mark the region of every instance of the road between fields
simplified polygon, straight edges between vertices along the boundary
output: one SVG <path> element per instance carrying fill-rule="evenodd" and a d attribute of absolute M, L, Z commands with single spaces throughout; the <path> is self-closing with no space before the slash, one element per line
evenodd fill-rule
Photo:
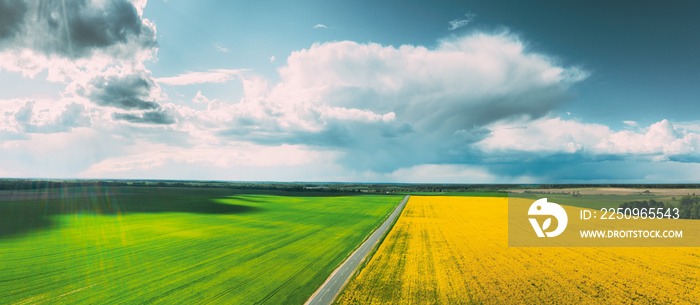
<path fill-rule="evenodd" d="M 405 206 L 410 196 L 408 194 L 387 219 L 382 224 L 356 251 L 352 253 L 348 259 L 341 264 L 309 299 L 304 305 L 324 305 L 331 304 L 350 278 L 359 265 L 384 235 L 400 214 Z"/>

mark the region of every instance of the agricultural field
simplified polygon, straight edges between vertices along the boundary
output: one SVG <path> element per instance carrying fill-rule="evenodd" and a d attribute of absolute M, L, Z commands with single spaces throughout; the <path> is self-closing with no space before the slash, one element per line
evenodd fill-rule
<path fill-rule="evenodd" d="M 480 192 L 474 191 L 476 192 L 406 192 L 401 194 L 411 195 L 426 196 L 449 196 L 470 197 L 508 197 L 508 193 L 502 192 Z"/>
<path fill-rule="evenodd" d="M 560 192 L 568 193 L 577 192 L 583 195 L 647 195 L 670 196 L 681 196 L 696 193 L 700 194 L 700 189 L 696 188 L 633 188 L 611 187 L 583 187 L 579 188 L 575 188 L 535 189 L 513 189 L 508 191 L 518 193 L 523 193 L 530 191 L 557 193 L 562 193 Z"/>
<path fill-rule="evenodd" d="M 681 196 L 650 195 L 630 194 L 582 194 L 581 196 L 577 197 L 565 194 L 514 194 L 510 193 L 508 197 L 515 198 L 522 198 L 535 200 L 541 198 L 548 198 L 549 201 L 561 204 L 577 207 L 593 209 L 608 208 L 618 208 L 622 203 L 632 201 L 643 201 L 654 200 L 661 201 L 667 204 L 678 206 L 679 204 L 678 200 Z"/>
<path fill-rule="evenodd" d="M 98 304 L 113 303 L 202 304 L 207 303 L 230 304 L 302 304 L 343 260 L 390 212 L 404 197 L 397 196 L 314 197 L 232 194 L 231 190 L 211 189 L 129 187 L 100 188 L 93 187 L 26 191 L 3 191 L 0 195 L 0 282 L 0 304 Z"/>
<path fill-rule="evenodd" d="M 513 197 L 531 199 L 536 199 L 544 197 L 548 198 L 550 201 L 571 206 L 594 209 L 607 208 L 618 208 L 622 203 L 632 201 L 642 201 L 655 200 L 676 206 L 680 205 L 678 199 L 685 195 L 700 195 L 700 189 L 671 189 L 655 188 L 651 189 L 627 188 L 604 188 L 580 188 L 558 189 L 518 189 L 508 190 L 508 196 Z M 578 196 L 572 196 L 575 192 Z"/>
<path fill-rule="evenodd" d="M 698 303 L 700 299 L 700 253 L 694 248 L 508 248 L 507 198 L 412 196 L 399 220 L 371 259 L 348 284 L 336 301 L 337 304 L 466 304 L 511 304 L 515 303 L 534 304 L 630 304 Z"/>

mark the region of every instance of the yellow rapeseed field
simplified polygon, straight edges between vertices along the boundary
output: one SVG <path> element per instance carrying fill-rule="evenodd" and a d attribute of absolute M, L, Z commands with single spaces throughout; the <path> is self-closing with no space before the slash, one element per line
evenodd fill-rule
<path fill-rule="evenodd" d="M 336 302 L 342 304 L 460 304 L 468 303 L 497 304 L 525 303 L 530 304 L 639 304 L 700 303 L 700 251 L 694 248 L 510 248 L 507 243 L 507 199 L 476 197 L 424 197 L 412 196 L 401 217 L 370 261 L 348 285 Z"/>

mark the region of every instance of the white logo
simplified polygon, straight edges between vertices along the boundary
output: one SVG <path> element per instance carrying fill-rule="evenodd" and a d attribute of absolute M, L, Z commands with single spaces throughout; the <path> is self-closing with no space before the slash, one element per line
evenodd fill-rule
<path fill-rule="evenodd" d="M 554 237 L 560 235 L 565 229 L 568 223 L 568 218 L 564 209 L 558 204 L 551 202 L 547 202 L 547 198 L 543 198 L 534 202 L 529 208 L 528 215 L 533 216 L 552 216 L 557 219 L 558 224 L 555 230 L 548 232 L 543 231 L 547 230 L 551 224 L 551 218 L 547 218 L 543 223 L 541 227 L 540 226 L 535 218 L 529 218 L 529 220 L 538 237 Z"/>

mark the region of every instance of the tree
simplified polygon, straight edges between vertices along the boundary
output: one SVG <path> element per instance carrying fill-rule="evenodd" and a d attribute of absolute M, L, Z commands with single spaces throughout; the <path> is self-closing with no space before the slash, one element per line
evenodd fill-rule
<path fill-rule="evenodd" d="M 696 196 L 687 195 L 680 198 L 679 203 L 680 203 L 679 207 L 680 211 L 680 218 L 689 219 L 700 219 L 700 215 L 696 215 L 693 211 L 693 207 L 694 208 L 700 205 L 700 197 Z"/>

